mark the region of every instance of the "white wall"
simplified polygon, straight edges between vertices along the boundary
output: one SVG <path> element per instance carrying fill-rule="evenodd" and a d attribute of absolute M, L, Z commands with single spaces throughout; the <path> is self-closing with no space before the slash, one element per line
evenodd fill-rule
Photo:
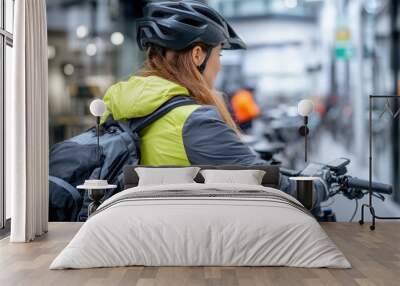
<path fill-rule="evenodd" d="M 316 26 L 311 23 L 301 22 L 289 20 L 267 19 L 262 20 L 258 19 L 256 20 L 243 21 L 237 22 L 233 22 L 232 25 L 237 33 L 242 37 L 245 42 L 249 45 L 265 43 L 278 43 L 288 41 L 299 41 L 306 42 L 315 35 Z"/>
<path fill-rule="evenodd" d="M 319 73 L 317 78 L 312 77 L 306 72 L 308 67 L 323 63 L 323 59 L 329 58 L 330 51 L 322 48 L 323 33 L 319 22 L 301 22 L 292 20 L 274 19 L 254 20 L 233 22 L 232 25 L 237 33 L 239 34 L 249 47 L 249 49 L 243 53 L 241 64 L 246 77 L 257 78 L 258 86 L 258 90 L 262 92 L 261 96 L 270 96 L 276 94 L 307 96 L 325 94 L 328 89 L 327 85 L 329 81 L 326 71 L 329 70 L 328 65 L 323 65 L 323 70 Z M 252 48 L 253 45 L 264 46 L 261 48 Z M 295 45 L 286 45 L 289 43 L 297 44 Z M 324 81 L 319 78 L 324 77 Z M 222 59 L 224 64 L 224 56 Z M 232 57 L 228 57 L 230 61 Z"/>

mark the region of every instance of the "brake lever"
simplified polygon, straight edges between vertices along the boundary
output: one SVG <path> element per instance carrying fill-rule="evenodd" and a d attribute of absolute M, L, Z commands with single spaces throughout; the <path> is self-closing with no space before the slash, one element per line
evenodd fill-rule
<path fill-rule="evenodd" d="M 372 193 L 372 197 L 373 196 L 381 200 L 381 201 L 385 201 L 385 197 L 381 194 L 377 193 Z M 370 193 L 367 191 L 362 193 L 364 194 L 362 195 L 367 195 Z"/>
<path fill-rule="evenodd" d="M 379 199 L 383 201 L 385 201 L 385 197 L 381 194 L 372 193 L 372 195 Z"/>

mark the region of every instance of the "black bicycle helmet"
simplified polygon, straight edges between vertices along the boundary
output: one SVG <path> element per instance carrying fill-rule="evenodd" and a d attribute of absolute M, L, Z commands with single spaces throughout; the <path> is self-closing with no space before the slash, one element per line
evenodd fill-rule
<path fill-rule="evenodd" d="M 196 1 L 190 0 L 188 1 L 170 1 L 150 2 L 145 6 L 143 11 L 144 17 L 139 19 L 137 27 L 137 39 L 140 49 L 145 50 L 148 46 L 152 44 L 162 48 L 177 50 L 181 50 L 191 46 L 195 43 L 202 43 L 210 47 L 214 47 L 222 43 L 222 49 L 245 49 L 246 45 L 224 18 L 216 11 L 206 4 Z"/>

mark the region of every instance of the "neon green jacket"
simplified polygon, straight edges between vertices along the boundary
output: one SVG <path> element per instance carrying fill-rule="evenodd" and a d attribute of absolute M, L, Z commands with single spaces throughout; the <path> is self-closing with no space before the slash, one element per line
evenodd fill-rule
<path fill-rule="evenodd" d="M 241 141 L 237 135 L 223 120 L 215 107 L 195 104 L 175 108 L 143 130 L 140 135 L 141 165 L 181 165 L 179 166 L 214 164 L 218 165 L 227 164 L 239 164 L 244 165 L 265 164 L 265 161 L 261 160 Z M 102 123 L 112 113 L 114 120 L 125 120 L 147 116 L 153 112 L 168 100 L 175 96 L 189 96 L 188 90 L 182 86 L 156 76 L 143 77 L 133 76 L 129 80 L 119 82 L 109 88 L 104 98 L 108 111 L 103 117 Z"/>

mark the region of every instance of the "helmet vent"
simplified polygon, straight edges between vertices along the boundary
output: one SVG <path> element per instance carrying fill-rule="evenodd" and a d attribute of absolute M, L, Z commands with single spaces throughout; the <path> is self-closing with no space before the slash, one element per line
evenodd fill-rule
<path fill-rule="evenodd" d="M 157 18 L 167 18 L 173 15 L 174 14 L 163 11 L 156 11 L 150 16 Z"/>
<path fill-rule="evenodd" d="M 172 30 L 164 26 L 160 25 L 158 27 L 163 34 L 166 35 L 172 36 L 172 35 L 176 34 L 175 31 Z"/>
<path fill-rule="evenodd" d="M 182 18 L 184 19 L 180 19 L 179 22 L 192 26 L 199 27 L 204 26 L 204 23 L 201 22 L 192 18 Z"/>
<path fill-rule="evenodd" d="M 223 24 L 219 18 L 215 15 L 204 9 L 197 7 L 196 6 L 196 11 L 215 22 L 219 25 L 223 25 Z"/>
<path fill-rule="evenodd" d="M 187 8 L 182 5 L 178 3 L 168 3 L 168 6 L 169 8 L 181 10 L 183 8 Z"/>

